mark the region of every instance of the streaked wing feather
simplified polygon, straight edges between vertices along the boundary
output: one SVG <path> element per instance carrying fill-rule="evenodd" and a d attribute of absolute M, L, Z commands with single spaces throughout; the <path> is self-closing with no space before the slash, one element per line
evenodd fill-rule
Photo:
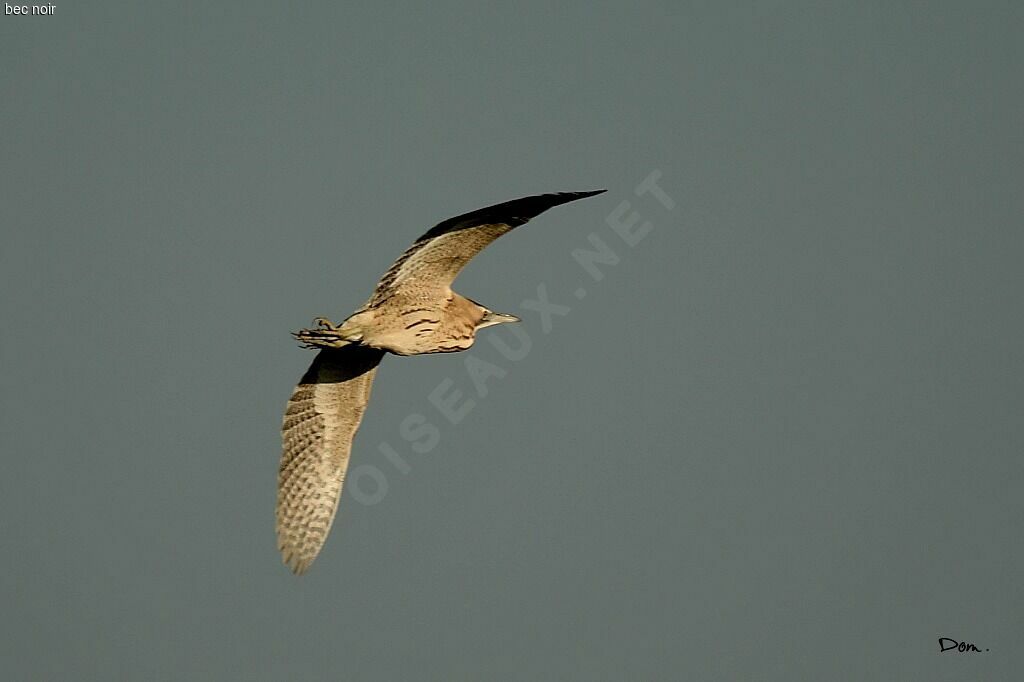
<path fill-rule="evenodd" d="M 466 263 L 497 238 L 555 206 L 601 193 L 606 190 L 583 192 L 553 193 L 522 198 L 480 209 L 443 221 L 416 240 L 383 275 L 370 300 L 370 305 L 376 305 L 393 295 L 408 294 L 410 298 L 425 298 L 434 293 L 448 288 Z"/>
<path fill-rule="evenodd" d="M 349 460 L 353 438 L 365 411 L 376 369 L 383 355 L 382 351 L 354 346 L 321 350 L 295 389 L 288 403 L 282 427 L 283 452 L 279 468 L 276 520 L 278 544 L 285 563 L 297 574 L 305 572 L 324 544 L 336 512 Z"/>

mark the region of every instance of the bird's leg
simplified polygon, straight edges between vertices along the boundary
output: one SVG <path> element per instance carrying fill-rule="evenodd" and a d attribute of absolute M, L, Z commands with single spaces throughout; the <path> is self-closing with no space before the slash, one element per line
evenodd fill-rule
<path fill-rule="evenodd" d="M 341 332 L 341 327 L 322 317 L 317 317 L 312 321 L 316 328 L 312 329 L 303 329 L 292 334 L 297 339 L 303 347 L 312 349 L 323 348 L 339 348 L 351 344 L 353 340 Z"/>
<path fill-rule="evenodd" d="M 328 319 L 324 317 L 317 317 L 313 319 L 313 324 L 318 326 L 321 330 L 327 330 L 336 331 L 339 327 L 333 323 Z"/>

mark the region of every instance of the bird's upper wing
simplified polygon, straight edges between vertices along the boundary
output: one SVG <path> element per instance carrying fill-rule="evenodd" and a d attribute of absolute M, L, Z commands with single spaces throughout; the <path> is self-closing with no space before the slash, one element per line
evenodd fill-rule
<path fill-rule="evenodd" d="M 283 451 L 279 469 L 276 526 L 278 545 L 285 563 L 296 573 L 302 574 L 317 556 L 326 539 L 337 508 L 348 464 L 352 441 L 367 405 L 376 369 L 383 355 L 383 351 L 355 346 L 321 350 L 295 389 L 288 403 L 282 427 Z"/>
<path fill-rule="evenodd" d="M 605 190 L 582 192 L 552 193 L 521 198 L 470 212 L 441 222 L 416 240 L 383 275 L 370 300 L 369 305 L 375 305 L 394 295 L 408 294 L 410 298 L 425 298 L 447 289 L 467 262 L 497 238 L 552 207 L 605 192 Z"/>

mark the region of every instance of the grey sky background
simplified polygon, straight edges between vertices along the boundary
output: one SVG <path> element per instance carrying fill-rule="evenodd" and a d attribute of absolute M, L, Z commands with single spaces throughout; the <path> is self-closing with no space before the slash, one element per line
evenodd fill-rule
<path fill-rule="evenodd" d="M 6 565 L 0 576 L 0 657 L 9 679 L 154 680 L 680 680 L 1011 680 L 1024 668 L 1021 528 L 1024 523 L 1024 326 L 1022 322 L 1022 11 L 1018 3 L 582 3 L 563 8 L 437 2 L 356 8 L 337 3 L 57 2 L 54 17 L 1 17 L 0 270 L 3 279 L 0 522 Z M 331 538 L 308 576 L 290 576 L 274 548 L 273 513 L 282 406 L 312 356 L 287 335 L 319 314 L 341 319 L 365 299 L 378 276 L 414 238 L 444 217 L 532 193 L 601 188 L 608 194 L 553 210 L 495 244 L 465 271 L 456 289 L 497 310 L 520 314 L 533 346 L 521 362 L 506 360 L 486 337 L 515 341 L 508 329 L 486 330 L 471 355 L 505 370 L 478 399 L 462 355 L 384 359 L 352 462 L 378 467 L 389 483 L 382 502 L 368 507 L 345 495 Z M 597 283 L 570 255 L 594 233 L 620 256 Z M 446 378 L 477 405 L 453 426 L 426 398 Z M 424 414 L 442 433 L 434 451 L 415 454 L 398 432 L 403 418 Z M 631 249 L 605 221 L 624 200 L 654 227 Z M 572 307 L 545 332 L 539 315 L 519 306 L 544 284 L 551 301 Z M 633 189 L 654 170 L 675 209 Z M 976 642 L 983 654 L 938 653 L 940 636 Z M 402 475 L 377 447 L 389 443 L 411 467 Z"/>

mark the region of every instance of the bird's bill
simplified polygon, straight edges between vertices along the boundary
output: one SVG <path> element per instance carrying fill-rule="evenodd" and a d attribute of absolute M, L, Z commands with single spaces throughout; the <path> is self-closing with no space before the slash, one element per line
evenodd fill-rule
<path fill-rule="evenodd" d="M 490 326 L 505 323 L 512 323 L 521 322 L 521 319 L 514 315 L 502 313 L 498 313 L 491 311 L 486 311 L 482 319 L 479 326 L 482 327 Z"/>

